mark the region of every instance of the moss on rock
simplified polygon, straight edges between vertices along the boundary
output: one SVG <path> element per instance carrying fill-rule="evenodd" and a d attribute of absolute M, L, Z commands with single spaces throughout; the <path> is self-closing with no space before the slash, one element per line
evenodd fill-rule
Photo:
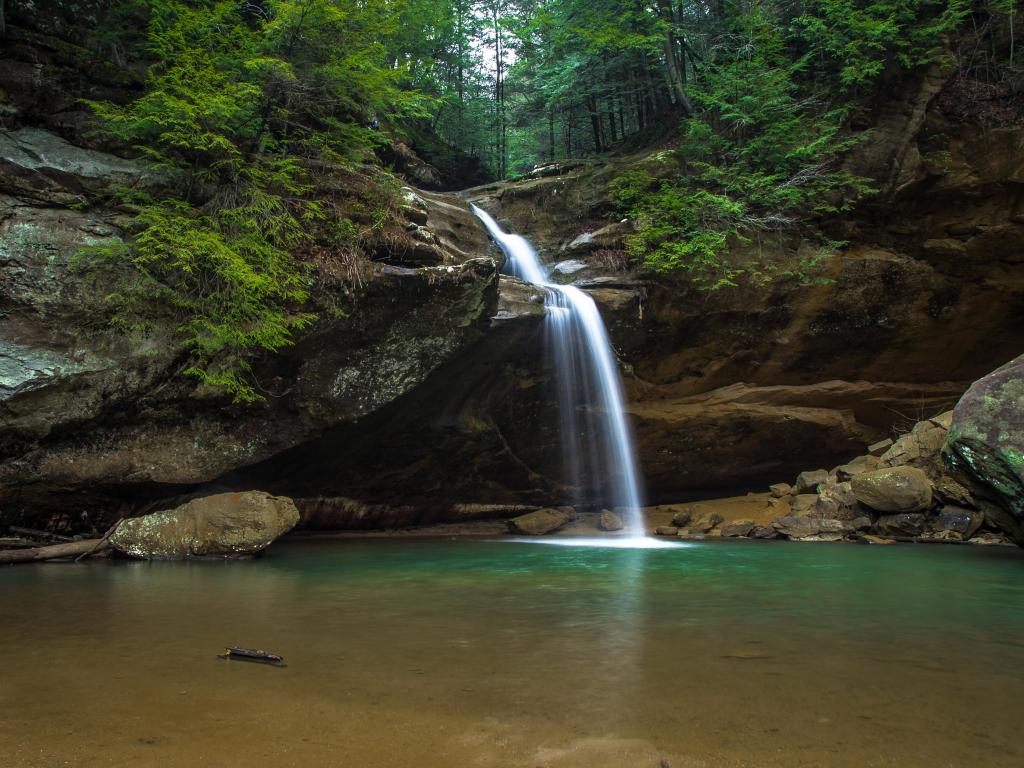
<path fill-rule="evenodd" d="M 1024 546 L 1024 354 L 974 383 L 961 399 L 954 411 L 952 426 L 943 453 L 944 459 L 956 476 L 983 502 L 990 521 L 1007 532 L 1019 544 Z"/>

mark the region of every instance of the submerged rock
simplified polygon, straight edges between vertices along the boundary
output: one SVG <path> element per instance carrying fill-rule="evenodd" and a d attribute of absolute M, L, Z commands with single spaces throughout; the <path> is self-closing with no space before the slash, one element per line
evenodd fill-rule
<path fill-rule="evenodd" d="M 290 499 L 256 491 L 212 495 L 192 500 L 177 508 L 123 521 L 109 540 L 111 545 L 124 554 L 141 559 L 183 559 L 195 557 L 220 558 L 235 558 L 255 555 L 292 528 L 299 520 L 298 510 Z"/>
<path fill-rule="evenodd" d="M 898 543 L 893 539 L 869 534 L 865 534 L 858 537 L 858 542 L 860 543 L 872 545 L 888 545 Z"/>
<path fill-rule="evenodd" d="M 967 486 L 992 523 L 1004 531 L 1018 544 L 1024 546 L 1024 354 L 974 383 L 960 400 L 953 412 L 952 423 L 943 453 L 946 462 L 957 479 Z"/>
<path fill-rule="evenodd" d="M 558 530 L 575 519 L 575 511 L 570 507 L 561 507 L 559 508 L 546 508 L 508 520 L 507 524 L 510 532 L 525 535 L 544 535 Z"/>
<path fill-rule="evenodd" d="M 858 501 L 879 512 L 896 513 L 908 513 L 921 512 L 929 508 L 932 502 L 932 486 L 926 474 L 918 468 L 902 466 L 877 470 L 855 476 L 851 482 L 853 493 Z"/>

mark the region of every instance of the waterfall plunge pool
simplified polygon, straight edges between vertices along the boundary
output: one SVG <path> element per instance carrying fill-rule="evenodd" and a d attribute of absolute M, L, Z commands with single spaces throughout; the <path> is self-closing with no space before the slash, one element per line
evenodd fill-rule
<path fill-rule="evenodd" d="M 509 540 L 283 540 L 258 560 L 231 564 L 116 562 L 24 565 L 0 572 L 4 616 L 0 628 L 0 737 L 6 766 L 320 766 L 449 768 L 467 766 L 574 768 L 797 766 L 1017 766 L 1024 763 L 1018 732 L 1024 698 L 1024 553 L 998 548 L 718 542 L 655 550 L 521 544 Z M 261 648 L 285 656 L 286 669 L 217 660 L 225 644 Z"/>

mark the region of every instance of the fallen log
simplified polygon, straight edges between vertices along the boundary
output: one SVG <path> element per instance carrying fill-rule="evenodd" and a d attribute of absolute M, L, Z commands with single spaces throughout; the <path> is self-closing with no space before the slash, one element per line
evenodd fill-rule
<path fill-rule="evenodd" d="M 13 549 L 36 548 L 39 546 L 39 542 L 17 537 L 0 537 L 0 550 L 7 549 Z"/>
<path fill-rule="evenodd" d="M 43 561 L 64 558 L 75 557 L 85 554 L 95 554 L 102 549 L 105 543 L 103 539 L 89 539 L 26 549 L 20 549 L 0 551 L 0 564 Z"/>

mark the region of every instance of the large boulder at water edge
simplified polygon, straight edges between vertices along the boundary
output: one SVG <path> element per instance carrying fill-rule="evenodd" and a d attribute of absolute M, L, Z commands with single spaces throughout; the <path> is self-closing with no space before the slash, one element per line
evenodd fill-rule
<path fill-rule="evenodd" d="M 260 552 L 299 521 L 299 513 L 294 503 L 288 498 L 272 496 L 263 492 L 246 492 L 221 494 L 195 499 L 177 508 L 127 520 L 120 524 L 110 540 L 111 544 L 122 553 L 142 559 L 184 559 L 193 557 L 232 558 L 249 556 Z"/>
<path fill-rule="evenodd" d="M 514 518 L 506 522 L 510 532 L 527 535 L 543 535 L 556 531 L 575 519 L 575 511 L 570 507 L 561 507 L 559 508 L 547 508 Z"/>
<path fill-rule="evenodd" d="M 843 521 L 799 516 L 785 516 L 774 519 L 772 525 L 777 532 L 793 540 L 832 541 L 840 540 L 853 530 L 852 525 Z"/>
<path fill-rule="evenodd" d="M 618 531 L 624 529 L 624 524 L 622 519 L 619 514 L 609 510 L 604 510 L 600 515 L 598 522 L 598 526 L 601 530 L 609 532 Z"/>
<path fill-rule="evenodd" d="M 1020 545 L 1024 546 L 1024 354 L 974 383 L 955 407 L 950 431 L 943 452 L 946 463 L 957 478 L 970 489 L 975 498 L 984 509 L 990 523 L 1004 530 Z"/>
<path fill-rule="evenodd" d="M 932 486 L 927 476 L 922 470 L 907 466 L 900 466 L 863 473 L 852 478 L 851 483 L 853 493 L 857 500 L 869 507 L 880 512 L 893 513 L 910 513 L 921 512 L 929 508 L 932 502 Z"/>

